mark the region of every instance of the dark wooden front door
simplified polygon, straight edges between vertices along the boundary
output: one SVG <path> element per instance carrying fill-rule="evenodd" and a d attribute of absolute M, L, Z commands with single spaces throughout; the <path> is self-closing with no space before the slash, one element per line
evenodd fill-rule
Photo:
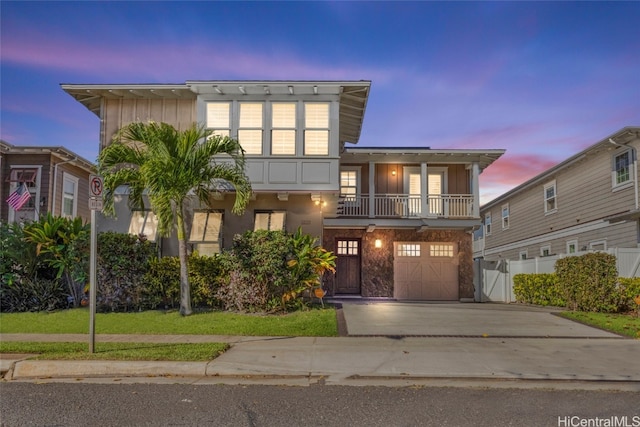
<path fill-rule="evenodd" d="M 361 239 L 344 239 L 338 238 L 336 241 L 336 294 L 360 294 L 361 289 L 360 285 L 361 247 Z"/>

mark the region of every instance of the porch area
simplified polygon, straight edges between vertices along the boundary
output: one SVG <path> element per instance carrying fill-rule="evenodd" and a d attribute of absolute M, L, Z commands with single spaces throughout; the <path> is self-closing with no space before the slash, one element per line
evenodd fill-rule
<path fill-rule="evenodd" d="M 338 217 L 373 218 L 478 218 L 478 206 L 473 194 L 442 194 L 432 195 L 426 194 L 422 195 L 400 194 L 363 194 L 361 195 L 344 195 L 340 197 L 336 213 Z"/>

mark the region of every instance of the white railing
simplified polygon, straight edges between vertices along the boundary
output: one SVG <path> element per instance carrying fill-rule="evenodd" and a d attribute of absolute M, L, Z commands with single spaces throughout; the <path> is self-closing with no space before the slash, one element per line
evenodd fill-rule
<path fill-rule="evenodd" d="M 440 217 L 453 218 L 464 218 L 473 217 L 473 208 L 474 200 L 473 195 L 428 195 L 426 199 L 426 209 L 423 213 L 421 196 L 417 195 L 397 194 L 387 194 L 370 196 L 365 194 L 357 196 L 342 196 L 341 209 L 337 212 L 341 216 L 366 217 L 391 217 L 414 218 Z M 373 214 L 371 215 L 371 202 L 373 198 Z"/>

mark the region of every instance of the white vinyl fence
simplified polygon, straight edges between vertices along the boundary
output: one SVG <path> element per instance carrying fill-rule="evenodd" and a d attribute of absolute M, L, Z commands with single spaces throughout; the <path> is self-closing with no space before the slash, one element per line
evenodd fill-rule
<path fill-rule="evenodd" d="M 515 297 L 513 291 L 513 277 L 518 274 L 553 273 L 555 264 L 558 259 L 568 256 L 579 256 L 589 252 L 580 252 L 570 255 L 565 254 L 524 260 L 505 260 L 495 261 L 475 260 L 474 265 L 474 271 L 475 301 L 480 302 L 504 302 L 508 303 L 515 302 Z M 640 277 L 640 248 L 612 248 L 605 252 L 616 256 L 618 273 L 619 277 Z"/>

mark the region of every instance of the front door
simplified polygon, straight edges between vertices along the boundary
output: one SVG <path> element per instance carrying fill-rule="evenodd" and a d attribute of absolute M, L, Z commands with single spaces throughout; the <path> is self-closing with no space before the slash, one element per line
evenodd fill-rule
<path fill-rule="evenodd" d="M 336 241 L 336 294 L 360 294 L 361 289 L 360 287 L 361 243 L 361 239 L 348 239 L 338 238 Z"/>

